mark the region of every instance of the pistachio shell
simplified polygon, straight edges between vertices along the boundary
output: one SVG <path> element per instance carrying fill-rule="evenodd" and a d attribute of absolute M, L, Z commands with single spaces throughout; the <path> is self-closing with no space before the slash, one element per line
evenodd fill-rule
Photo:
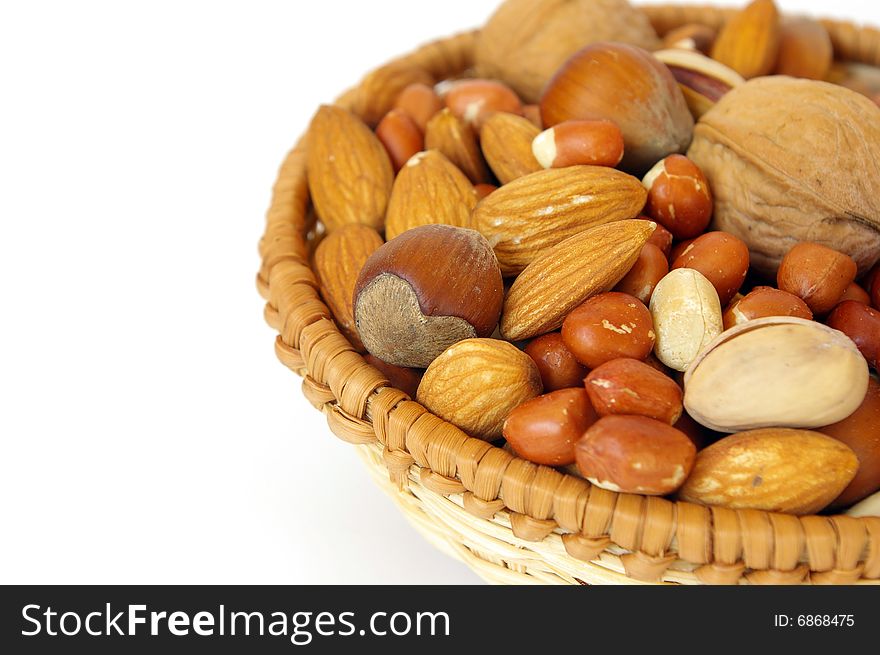
<path fill-rule="evenodd" d="M 867 391 L 869 373 L 867 363 L 853 342 L 844 334 L 819 323 L 793 317 L 770 317 L 744 323 L 723 333 L 703 350 L 686 371 L 684 405 L 689 414 L 702 425 L 717 431 L 732 432 L 768 427 L 814 428 L 837 422 L 852 414 L 861 404 Z"/>

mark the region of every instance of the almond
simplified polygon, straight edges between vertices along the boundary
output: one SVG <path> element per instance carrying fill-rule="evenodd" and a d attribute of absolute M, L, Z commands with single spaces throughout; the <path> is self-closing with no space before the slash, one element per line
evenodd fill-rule
<path fill-rule="evenodd" d="M 504 275 L 510 276 L 521 272 L 544 251 L 558 243 L 590 227 L 636 217 L 646 203 L 647 191 L 637 178 L 606 167 L 575 166 L 565 168 L 543 170 L 524 176 L 502 187 L 483 200 L 474 211 L 471 225 L 483 234 L 494 248 Z"/>
<path fill-rule="evenodd" d="M 456 116 L 447 108 L 438 113 L 428 122 L 425 133 L 425 148 L 436 150 L 442 153 L 453 163 L 475 184 L 489 182 L 491 177 L 479 147 L 476 134 L 471 126 Z"/>
<path fill-rule="evenodd" d="M 473 186 L 460 170 L 438 151 L 430 150 L 415 155 L 403 166 L 394 183 L 386 218 L 386 237 L 390 240 L 402 233 L 417 226 L 432 224 L 443 224 L 466 228 L 469 224 L 471 211 L 477 203 L 477 195 Z"/>
<path fill-rule="evenodd" d="M 692 473 L 679 492 L 682 500 L 736 509 L 754 509 L 802 515 L 817 513 L 838 496 L 855 476 L 859 463 L 853 451 L 841 442 L 813 431 L 781 428 L 768 428 L 738 433 L 724 438 L 699 452 Z"/>
<path fill-rule="evenodd" d="M 353 309 L 353 295 L 356 282 L 361 269 L 369 256 L 383 244 L 381 236 L 372 228 L 359 224 L 349 224 L 335 231 L 322 240 L 315 253 L 314 268 L 321 292 L 339 327 L 356 349 L 362 350 L 363 346 L 356 330 Z"/>
<path fill-rule="evenodd" d="M 363 223 L 379 231 L 383 229 L 385 213 L 394 178 L 391 162 L 383 145 L 371 130 L 351 112 L 336 106 L 323 105 L 312 119 L 308 134 L 307 171 L 310 195 L 317 213 L 329 232 L 350 223 Z"/>
<path fill-rule="evenodd" d="M 532 151 L 532 141 L 541 132 L 529 119 L 509 113 L 500 112 L 492 115 L 484 124 L 480 133 L 481 147 L 486 160 L 494 173 L 501 183 L 505 184 L 531 173 L 542 170 Z"/>
<path fill-rule="evenodd" d="M 735 70 L 747 79 L 769 74 L 773 70 L 778 54 L 780 38 L 780 15 L 773 0 L 756 0 L 732 17 L 721 30 L 712 48 L 711 57 Z"/>
<path fill-rule="evenodd" d="M 559 328 L 570 311 L 592 296 L 609 290 L 622 279 L 635 262 L 642 248 L 655 228 L 656 223 L 640 220 L 627 220 L 587 229 L 547 249 L 524 270 L 512 285 L 505 302 L 500 328 L 502 336 L 508 340 L 515 341 L 531 338 Z"/>

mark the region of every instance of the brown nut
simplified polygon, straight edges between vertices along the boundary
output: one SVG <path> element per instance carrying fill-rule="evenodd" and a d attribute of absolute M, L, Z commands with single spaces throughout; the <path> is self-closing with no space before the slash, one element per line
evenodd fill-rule
<path fill-rule="evenodd" d="M 613 290 L 623 293 L 628 294 L 640 300 L 643 304 L 648 305 L 654 290 L 659 282 L 669 271 L 669 265 L 665 255 L 657 246 L 649 242 L 643 248 L 636 262 L 627 274 L 617 285 Z"/>
<path fill-rule="evenodd" d="M 554 332 L 533 339 L 525 348 L 524 352 L 534 360 L 540 373 L 544 390 L 550 392 L 562 389 L 576 387 L 580 388 L 588 372 L 587 368 L 580 364 L 565 344 L 560 332 Z"/>
<path fill-rule="evenodd" d="M 647 52 L 637 47 L 618 43 L 597 43 L 583 48 L 566 62 L 547 86 L 541 101 L 542 116 L 545 126 L 550 127 L 567 120 L 612 120 L 620 127 L 625 143 L 624 155 L 620 165 L 625 170 L 642 174 L 659 160 L 672 153 L 683 152 L 690 142 L 694 125 L 693 119 L 680 89 L 668 68 Z"/>
<path fill-rule="evenodd" d="M 876 309 L 880 309 L 880 264 L 877 264 L 869 273 L 866 279 L 866 284 L 871 297 L 871 303 Z"/>
<path fill-rule="evenodd" d="M 647 213 L 656 221 L 668 229 L 676 239 L 690 239 L 702 233 L 708 225 L 713 211 L 713 202 L 708 183 L 699 168 L 683 155 L 672 155 L 657 163 L 644 178 L 643 183 L 648 191 Z"/>
<path fill-rule="evenodd" d="M 713 43 L 717 35 L 717 31 L 709 26 L 701 24 L 686 24 L 667 33 L 663 38 L 663 47 L 671 49 L 682 49 L 696 51 L 706 55 L 710 52 Z"/>
<path fill-rule="evenodd" d="M 372 355 L 366 354 L 363 359 L 375 368 L 386 377 L 393 387 L 405 393 L 412 399 L 416 398 L 417 390 L 424 372 L 422 369 L 400 367 L 387 363 Z"/>
<path fill-rule="evenodd" d="M 449 346 L 464 339 L 490 336 L 497 324 L 503 302 L 503 285 L 500 270 L 488 242 L 476 231 L 445 225 L 428 225 L 411 229 L 380 247 L 367 260 L 358 278 L 354 294 L 354 313 L 357 329 L 367 350 L 379 359 L 398 366 L 424 368 Z"/>
<path fill-rule="evenodd" d="M 827 325 L 832 328 L 844 333 L 854 342 L 870 365 L 876 370 L 880 370 L 880 311 L 857 301 L 848 300 L 841 303 L 832 311 L 827 320 Z"/>
<path fill-rule="evenodd" d="M 495 112 L 503 112 L 522 115 L 522 104 L 516 93 L 507 85 L 497 80 L 481 79 L 468 79 L 453 82 L 445 94 L 444 99 L 446 106 L 457 116 L 472 126 L 478 133 L 486 120 Z"/>
<path fill-rule="evenodd" d="M 813 314 L 804 301 L 792 294 L 767 286 L 759 286 L 737 301 L 732 302 L 723 315 L 724 331 L 752 320 L 774 316 L 792 316 L 809 320 L 813 320 Z"/>
<path fill-rule="evenodd" d="M 529 120 L 532 124 L 540 130 L 543 130 L 543 125 L 540 110 L 540 106 L 536 104 L 528 104 L 523 107 L 523 116 Z"/>
<path fill-rule="evenodd" d="M 613 41 L 631 43 L 653 51 L 659 44 L 659 40 L 646 15 L 626 0 L 505 0 L 480 31 L 474 54 L 478 75 L 500 79 L 511 85 L 526 101 L 533 102 L 537 100 L 548 81 L 569 56 L 588 43 L 600 41 Z"/>
<path fill-rule="evenodd" d="M 443 102 L 431 86 L 421 83 L 415 83 L 409 85 L 401 91 L 394 104 L 394 108 L 402 111 L 410 117 L 424 134 L 427 125 L 431 118 L 443 108 Z"/>
<path fill-rule="evenodd" d="M 660 249 L 668 260 L 670 256 L 674 237 L 666 228 L 658 224 L 654 232 L 649 239 L 648 242 Z M 639 218 L 643 220 L 650 220 L 650 217 L 640 216 Z"/>
<path fill-rule="evenodd" d="M 368 226 L 354 223 L 342 226 L 322 239 L 315 249 L 313 268 L 323 297 L 338 326 L 357 350 L 362 351 L 363 347 L 355 326 L 353 306 L 353 293 L 360 271 L 367 260 L 383 243 L 381 236 L 373 229 Z"/>
<path fill-rule="evenodd" d="M 437 150 L 443 154 L 469 178 L 472 183 L 476 184 L 488 182 L 491 176 L 479 146 L 476 135 L 472 127 L 456 116 L 449 109 L 443 109 L 430 120 L 425 130 L 425 148 L 429 150 Z"/>
<path fill-rule="evenodd" d="M 508 416 L 503 427 L 503 435 L 517 455 L 535 463 L 550 466 L 565 466 L 575 462 L 575 444 L 598 418 L 583 387 L 558 390 L 529 400 L 515 408 Z"/>
<path fill-rule="evenodd" d="M 440 224 L 461 227 L 469 226 L 471 212 L 477 203 L 476 191 L 466 176 L 439 151 L 430 150 L 418 153 L 409 159 L 395 179 L 385 218 L 385 229 L 386 239 L 391 240 L 410 229 L 423 225 Z"/>
<path fill-rule="evenodd" d="M 693 238 L 682 241 L 676 243 L 671 247 L 669 257 L 669 262 L 674 262 L 697 238 Z"/>
<path fill-rule="evenodd" d="M 437 357 L 426 370 L 418 389 L 417 400 L 431 412 L 457 426 L 475 438 L 493 440 L 501 436 L 504 422 L 511 411 L 526 401 L 539 395 L 542 391 L 540 376 L 533 360 L 510 343 L 493 339 L 468 339 L 454 344 Z"/>
<path fill-rule="evenodd" d="M 721 232 L 709 232 L 695 239 L 678 257 L 672 264 L 671 269 L 688 268 L 699 271 L 710 281 L 717 291 L 721 306 L 725 308 L 742 286 L 749 268 L 749 252 L 747 246 L 735 236 Z"/>
<path fill-rule="evenodd" d="M 846 301 L 851 300 L 867 305 L 871 306 L 871 298 L 868 292 L 855 282 L 853 282 L 848 286 L 839 300 L 838 304 Z"/>
<path fill-rule="evenodd" d="M 541 171 L 542 167 L 536 159 L 531 149 L 532 141 L 540 132 L 531 122 L 521 116 L 504 112 L 496 112 L 487 118 L 480 132 L 480 146 L 486 161 L 502 185 L 534 172 Z"/>
<path fill-rule="evenodd" d="M 683 411 L 678 421 L 672 425 L 687 436 L 694 444 L 697 451 L 699 451 L 706 447 L 713 438 L 714 434 L 695 420 L 686 412 Z"/>
<path fill-rule="evenodd" d="M 403 111 L 395 109 L 389 112 L 380 122 L 376 129 L 376 134 L 388 153 L 395 171 L 399 171 L 410 158 L 423 149 L 424 144 L 422 134 L 415 122 Z"/>
<path fill-rule="evenodd" d="M 851 449 L 839 441 L 813 431 L 782 428 L 767 428 L 738 433 L 721 439 L 698 453 L 693 470 L 678 494 L 685 501 L 736 509 L 753 509 L 802 515 L 816 513 L 825 507 L 839 495 L 855 476 L 859 462 Z"/>
<path fill-rule="evenodd" d="M 594 296 L 575 309 L 566 317 L 562 327 L 562 337 L 567 347 L 583 365 L 593 369 L 613 359 L 624 357 L 644 360 L 654 347 L 655 337 L 651 315 L 645 305 L 632 296 L 617 292 L 609 292 Z"/>
<path fill-rule="evenodd" d="M 709 343 L 721 333 L 723 324 L 721 308 L 717 293 L 710 281 L 698 271 L 691 269 L 676 269 L 666 275 L 655 288 L 650 305 L 656 336 L 655 353 L 660 361 L 676 371 L 685 371 Z"/>
<path fill-rule="evenodd" d="M 859 468 L 856 476 L 832 504 L 833 508 L 847 507 L 880 490 L 880 383 L 874 378 L 870 378 L 868 387 L 868 391 L 862 404 L 853 414 L 839 422 L 829 426 L 818 428 L 818 431 L 841 441 L 854 451 L 859 461 Z"/>
<path fill-rule="evenodd" d="M 683 409 L 681 388 L 671 379 L 644 362 L 628 358 L 619 358 L 605 363 L 590 372 L 584 382 L 586 389 L 594 408 L 599 416 L 616 415 L 639 415 L 655 419 L 671 425 L 680 419 Z"/>
<path fill-rule="evenodd" d="M 779 49 L 779 13 L 773 0 L 754 0 L 751 4 L 732 16 L 720 31 L 713 45 L 711 52 L 711 57 L 732 68 L 747 79 L 769 74 L 773 69 Z"/>
<path fill-rule="evenodd" d="M 666 65 L 678 83 L 690 110 L 695 119 L 699 119 L 715 105 L 724 95 L 745 82 L 742 76 L 732 69 L 709 57 L 697 52 L 678 49 L 655 51 L 654 56 Z"/>
<path fill-rule="evenodd" d="M 833 47 L 828 31 L 819 21 L 804 17 L 786 18 L 781 24 L 779 50 L 775 72 L 776 74 L 818 80 L 826 80 L 833 61 Z"/>
<path fill-rule="evenodd" d="M 849 256 L 817 243 L 804 242 L 794 246 L 784 257 L 777 273 L 777 284 L 780 289 L 787 291 L 803 299 L 814 314 L 820 315 L 829 312 L 836 305 L 846 289 L 856 279 L 857 267 L 853 259 Z"/>
<path fill-rule="evenodd" d="M 665 495 L 674 491 L 685 482 L 693 466 L 696 450 L 693 443 L 685 434 L 663 422 L 641 416 L 606 416 L 598 420 L 576 444 L 576 463 L 581 474 L 594 485 L 611 491 L 649 495 Z"/>
<path fill-rule="evenodd" d="M 620 163 L 624 153 L 624 139 L 619 127 L 610 120 L 587 121 L 583 120 L 572 120 L 560 123 L 536 136 L 531 145 L 534 156 L 543 168 L 560 168 L 579 164 L 614 167 Z"/>

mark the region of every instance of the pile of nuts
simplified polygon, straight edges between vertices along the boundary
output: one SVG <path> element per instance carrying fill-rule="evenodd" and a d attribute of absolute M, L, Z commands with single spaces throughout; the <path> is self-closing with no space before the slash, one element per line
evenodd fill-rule
<path fill-rule="evenodd" d="M 880 161 L 880 108 L 860 93 L 821 81 L 839 69 L 821 23 L 781 18 L 772 0 L 756 0 L 717 32 L 705 26 L 689 25 L 660 39 L 643 16 L 623 0 L 507 0 L 483 31 L 477 51 L 477 77 L 441 81 L 398 63 L 367 77 L 357 115 L 337 106 L 321 106 L 309 129 L 307 170 L 312 203 L 324 231 L 313 235 L 315 269 L 321 293 L 342 331 L 390 381 L 437 415 L 477 438 L 500 444 L 533 463 L 560 468 L 612 491 L 674 497 L 708 505 L 807 514 L 829 509 L 880 515 L 880 179 L 875 169 L 845 164 Z M 546 57 L 521 57 L 534 43 L 546 44 Z M 592 38 L 597 13 L 616 15 Z"/>

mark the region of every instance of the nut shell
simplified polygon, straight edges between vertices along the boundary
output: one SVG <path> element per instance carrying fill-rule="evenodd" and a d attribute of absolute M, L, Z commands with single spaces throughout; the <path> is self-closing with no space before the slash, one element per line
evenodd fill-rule
<path fill-rule="evenodd" d="M 527 102 L 536 102 L 547 82 L 564 62 L 581 47 L 596 41 L 615 41 L 629 43 L 649 49 L 659 47 L 660 41 L 644 14 L 631 6 L 626 0 L 505 0 L 481 31 L 475 54 L 478 73 L 483 76 L 504 80 Z"/>
<path fill-rule="evenodd" d="M 769 317 L 748 322 L 728 330 L 706 347 L 684 374 L 684 404 L 688 413 L 702 425 L 721 432 L 732 432 L 768 427 L 814 428 L 831 424 L 847 417 L 859 407 L 866 394 L 868 382 L 868 366 L 855 344 L 844 334 L 819 323 L 792 317 Z"/>
<path fill-rule="evenodd" d="M 866 162 L 880 161 L 880 109 L 870 100 L 850 90 L 827 83 L 783 77 L 768 77 L 752 80 L 730 91 L 698 122 L 688 155 L 706 175 L 715 199 L 714 229 L 731 233 L 746 242 L 750 249 L 752 266 L 765 276 L 774 276 L 783 256 L 799 241 L 814 241 L 852 256 L 863 274 L 880 258 L 880 177 L 873 168 L 865 169 Z M 864 170 L 864 174 L 854 175 L 853 170 Z"/>

